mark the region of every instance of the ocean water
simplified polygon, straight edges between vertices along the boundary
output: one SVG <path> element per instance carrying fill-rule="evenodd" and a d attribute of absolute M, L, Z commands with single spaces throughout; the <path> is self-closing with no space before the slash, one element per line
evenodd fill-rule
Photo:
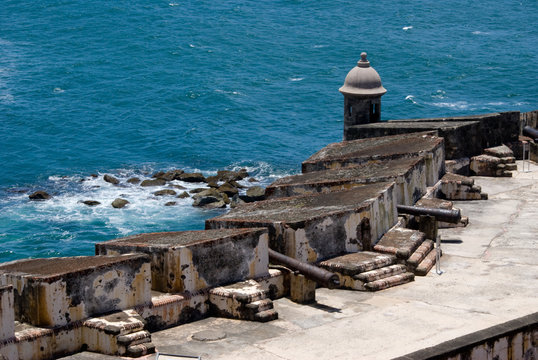
<path fill-rule="evenodd" d="M 189 200 L 178 200 L 178 206 L 165 207 L 166 199 L 154 197 L 149 189 L 123 183 L 129 176 L 149 177 L 156 171 L 176 168 L 213 174 L 219 169 L 246 169 L 265 186 L 279 177 L 299 172 L 301 162 L 326 144 L 341 140 L 343 128 L 343 97 L 337 90 L 364 50 L 388 91 L 382 99 L 382 119 L 389 119 L 460 115 L 513 110 L 528 111 L 538 109 L 538 1 L 454 1 L 449 2 L 380 0 L 374 2 L 333 0 L 213 1 L 108 1 L 40 0 L 29 2 L 3 0 L 0 6 L 0 250 L 0 262 L 22 258 L 93 254 L 94 243 L 141 232 L 203 229 L 205 219 L 219 214 L 222 210 L 206 211 L 193 208 Z M 42 188 L 55 196 L 51 201 L 30 202 L 27 194 Z M 120 211 L 108 205 L 120 195 L 132 203 Z M 123 186 L 113 186 L 101 180 L 104 173 L 121 178 Z M 90 199 L 102 202 L 102 206 L 88 207 L 79 202 Z"/>

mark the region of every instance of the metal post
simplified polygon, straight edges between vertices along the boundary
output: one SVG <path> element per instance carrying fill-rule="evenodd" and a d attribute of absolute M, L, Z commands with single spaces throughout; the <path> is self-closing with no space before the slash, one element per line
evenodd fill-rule
<path fill-rule="evenodd" d="M 440 275 L 444 272 L 441 269 L 440 259 L 441 257 L 441 248 L 440 235 L 437 235 L 436 242 L 436 272 L 439 276 Z"/>
<path fill-rule="evenodd" d="M 522 141 L 522 156 L 523 160 L 522 167 L 523 167 L 522 171 L 525 172 L 530 172 L 530 149 L 528 141 Z M 527 163 L 527 170 L 525 170 L 525 166 Z M 527 154 L 528 156 L 525 155 Z"/>

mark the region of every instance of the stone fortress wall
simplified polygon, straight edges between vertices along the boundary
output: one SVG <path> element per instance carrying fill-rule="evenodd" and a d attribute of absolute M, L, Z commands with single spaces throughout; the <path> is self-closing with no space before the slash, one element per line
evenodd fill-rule
<path fill-rule="evenodd" d="M 266 322 L 279 318 L 271 300 L 286 296 L 299 303 L 313 301 L 321 278 L 328 272 L 336 279 L 330 286 L 361 291 L 375 291 L 413 281 L 414 277 L 426 275 L 435 264 L 437 228 L 443 226 L 465 226 L 466 220 L 449 200 L 483 200 L 488 198 L 470 178 L 460 175 L 467 171 L 487 171 L 473 166 L 473 159 L 486 152 L 496 166 L 491 176 L 509 176 L 511 158 L 502 145 L 519 142 L 523 125 L 536 126 L 538 111 L 522 114 L 515 111 L 466 117 L 379 122 L 380 98 L 386 90 L 364 54 L 340 90 L 344 95 L 345 141 L 328 145 L 303 162 L 301 174 L 277 180 L 266 189 L 266 200 L 242 205 L 225 214 L 206 221 L 206 230 L 196 231 L 142 234 L 96 244 L 96 256 L 21 260 L 0 264 L 0 359 L 48 359 L 84 350 L 113 355 L 138 357 L 155 351 L 150 332 L 211 316 Z M 274 251 L 306 264 L 299 272 L 291 264 L 275 266 Z M 419 214 L 401 213 L 401 205 L 412 205 Z M 467 159 L 467 166 L 454 166 L 462 158 Z M 460 174 L 446 172 L 455 168 Z"/>

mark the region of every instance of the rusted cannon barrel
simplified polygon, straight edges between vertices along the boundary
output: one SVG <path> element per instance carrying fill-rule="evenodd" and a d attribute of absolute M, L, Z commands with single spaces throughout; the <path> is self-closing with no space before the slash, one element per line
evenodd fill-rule
<path fill-rule="evenodd" d="M 529 136 L 530 137 L 534 139 L 538 139 L 538 130 L 533 128 L 529 126 L 525 126 L 523 129 L 523 135 Z"/>
<path fill-rule="evenodd" d="M 331 289 L 335 288 L 340 284 L 338 275 L 310 264 L 303 262 L 297 260 L 270 249 L 269 250 L 269 259 L 274 262 L 285 266 L 304 275 L 307 278 L 316 282 L 321 285 Z"/>
<path fill-rule="evenodd" d="M 461 218 L 461 213 L 459 209 L 454 209 L 450 210 L 446 209 L 431 208 L 412 206 L 401 205 L 397 205 L 398 213 L 414 215 L 415 216 L 431 216 L 435 217 L 437 221 L 440 221 L 452 223 L 458 223 Z"/>

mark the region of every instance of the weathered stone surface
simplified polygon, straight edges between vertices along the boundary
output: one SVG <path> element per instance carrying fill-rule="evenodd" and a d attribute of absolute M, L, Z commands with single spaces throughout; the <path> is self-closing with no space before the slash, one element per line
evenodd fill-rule
<path fill-rule="evenodd" d="M 514 155 L 511 149 L 505 145 L 501 145 L 495 147 L 484 149 L 484 154 L 497 157 L 499 158 L 508 157 L 514 157 Z"/>
<path fill-rule="evenodd" d="M 466 176 L 470 173 L 469 172 L 470 159 L 466 157 L 457 159 L 450 160 L 446 160 L 445 163 L 445 169 L 447 173 L 451 173 L 458 174 Z"/>
<path fill-rule="evenodd" d="M 107 182 L 116 185 L 120 183 L 120 181 L 116 178 L 110 175 L 106 174 L 105 174 L 103 178 L 105 182 Z"/>
<path fill-rule="evenodd" d="M 169 189 L 162 189 L 164 190 L 160 190 L 153 193 L 153 195 L 158 196 L 173 196 L 177 195 L 176 191 Z"/>
<path fill-rule="evenodd" d="M 500 176 L 511 176 L 511 173 L 505 169 L 504 163 L 509 160 L 504 160 L 500 158 L 486 154 L 477 156 L 471 158 L 470 167 L 470 171 L 472 175 L 481 176 L 493 176 L 491 177 Z"/>
<path fill-rule="evenodd" d="M 126 205 L 130 203 L 128 200 L 120 198 L 117 198 L 111 203 L 112 207 L 117 208 L 122 208 L 126 206 Z"/>
<path fill-rule="evenodd" d="M 190 192 L 188 193 L 193 194 L 197 194 L 211 189 L 209 188 L 196 188 L 188 191 Z"/>
<path fill-rule="evenodd" d="M 59 326 L 104 313 L 149 303 L 151 299 L 150 287 L 151 283 L 149 257 L 141 254 L 117 256 L 90 256 L 19 260 L 0 264 L 0 284 L 15 284 L 15 310 L 16 320 L 39 326 Z"/>
<path fill-rule="evenodd" d="M 38 190 L 40 191 L 36 191 L 28 196 L 32 200 L 47 200 L 53 197 L 45 191 Z"/>
<path fill-rule="evenodd" d="M 302 261 L 314 262 L 344 253 L 362 250 L 368 244 L 376 242 L 383 233 L 393 226 L 397 218 L 393 183 L 376 183 L 354 188 L 350 190 L 335 192 L 327 194 L 310 195 L 261 201 L 236 207 L 226 214 L 206 220 L 206 229 L 255 227 L 266 226 L 269 230 L 271 248 L 284 254 Z"/>
<path fill-rule="evenodd" d="M 381 268 L 395 263 L 396 257 L 392 255 L 383 254 L 367 251 L 362 252 L 351 253 L 323 261 L 318 265 L 323 268 L 332 271 L 338 272 L 344 275 L 353 276 L 368 271 Z"/>
<path fill-rule="evenodd" d="M 100 254 L 142 252 L 151 255 L 152 279 L 152 285 L 154 290 L 169 292 L 196 291 L 211 287 L 266 275 L 268 270 L 268 257 L 267 250 L 268 240 L 267 229 L 263 228 L 253 229 L 230 229 L 140 234 L 97 244 L 95 253 Z"/>
<path fill-rule="evenodd" d="M 177 202 L 173 201 L 169 201 L 171 202 L 167 202 L 166 201 L 165 206 L 173 206 L 177 205 Z"/>
<path fill-rule="evenodd" d="M 147 179 L 143 181 L 142 181 L 140 185 L 140 186 L 145 187 L 162 186 L 166 184 L 166 180 L 162 179 Z"/>
<path fill-rule="evenodd" d="M 395 227 L 383 235 L 383 236 L 374 247 L 375 251 L 394 255 L 400 259 L 408 259 L 411 255 L 425 240 L 425 235 L 419 231 L 399 227 Z"/>
<path fill-rule="evenodd" d="M 487 194 L 481 194 L 481 187 L 474 185 L 474 180 L 468 177 L 451 173 L 447 173 L 441 180 L 441 185 L 437 194 L 437 196 L 443 199 L 454 200 L 479 200 L 487 198 Z"/>
<path fill-rule="evenodd" d="M 192 183 L 204 182 L 206 181 L 205 177 L 200 173 L 184 173 L 180 175 L 178 179 L 179 180 L 187 182 L 194 182 Z"/>
<path fill-rule="evenodd" d="M 80 201 L 84 204 L 88 206 L 96 206 L 102 204 L 98 201 L 94 200 L 83 200 L 85 201 Z"/>
<path fill-rule="evenodd" d="M 317 171 L 284 177 L 274 182 L 265 189 L 267 198 L 272 198 L 302 195 L 310 193 L 325 193 L 348 189 L 370 183 L 392 181 L 396 182 L 395 190 L 398 204 L 412 205 L 423 196 L 426 190 L 425 158 L 421 157 L 372 161 L 344 168 Z"/>
<path fill-rule="evenodd" d="M 385 161 L 391 159 L 401 159 L 421 156 L 425 156 L 427 186 L 433 186 L 444 173 L 445 157 L 442 137 L 433 136 L 430 132 L 405 134 L 376 138 L 369 138 L 330 144 L 313 155 L 302 163 L 302 173 L 330 169 L 337 169 L 366 163 L 374 161 Z"/>
<path fill-rule="evenodd" d="M 221 208 L 226 207 L 226 203 L 229 203 L 229 199 L 226 194 L 220 192 L 214 188 L 210 188 L 202 191 L 194 195 L 193 198 L 194 199 L 193 206 L 198 207 L 202 207 L 211 209 L 214 208 Z"/>
<path fill-rule="evenodd" d="M 446 159 L 455 159 L 475 156 L 481 154 L 483 149 L 503 144 L 517 141 L 517 137 L 519 133 L 520 115 L 517 111 L 457 117 L 418 119 L 393 120 L 349 127 L 347 138 L 354 139 L 369 138 L 430 130 L 435 131 L 437 135 L 445 139 Z"/>

